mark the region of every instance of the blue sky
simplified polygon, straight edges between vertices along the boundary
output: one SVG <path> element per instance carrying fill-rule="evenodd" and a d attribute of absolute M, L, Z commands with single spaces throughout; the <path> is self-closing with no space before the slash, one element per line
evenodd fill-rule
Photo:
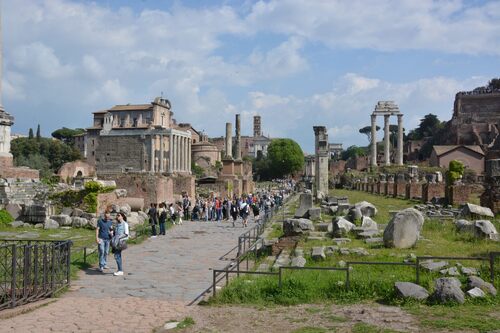
<path fill-rule="evenodd" d="M 117 104 L 148 103 L 162 92 L 172 103 L 176 120 L 190 123 L 210 136 L 224 135 L 225 122 L 233 121 L 236 113 L 243 114 L 243 134 L 251 134 L 252 115 L 262 115 L 264 133 L 274 137 L 292 137 L 308 152 L 313 150 L 313 125 L 324 125 L 329 129 L 330 141 L 351 145 L 367 145 L 366 137 L 357 130 L 369 124 L 369 116 L 378 100 L 394 100 L 402 109 L 406 129 L 415 128 L 426 113 L 435 113 L 444 121 L 451 118 L 455 92 L 470 90 L 500 75 L 500 1 L 421 0 L 389 1 L 300 1 L 296 0 L 264 1 L 211 1 L 105 0 L 99 1 L 55 0 L 18 0 L 3 2 L 4 71 L 3 84 L 3 102 L 6 110 L 15 116 L 14 133 L 26 133 L 39 122 L 45 135 L 60 127 L 87 127 L 91 125 L 91 113 Z"/>

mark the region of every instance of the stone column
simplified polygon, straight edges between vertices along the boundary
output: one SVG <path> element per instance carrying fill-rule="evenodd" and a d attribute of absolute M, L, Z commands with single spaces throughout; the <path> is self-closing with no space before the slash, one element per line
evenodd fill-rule
<path fill-rule="evenodd" d="M 232 154 L 232 123 L 228 122 L 227 124 L 226 122 L 226 127 L 225 146 L 225 158 L 230 159 L 232 159 L 233 155 Z"/>
<path fill-rule="evenodd" d="M 236 132 L 235 145 L 235 149 L 234 158 L 237 160 L 241 160 L 241 131 L 240 114 L 237 114 L 236 117 L 235 122 Z"/>
<path fill-rule="evenodd" d="M 191 157 L 192 151 L 192 139 L 188 139 L 188 171 L 191 175 L 191 169 L 192 159 L 191 161 L 192 155 Z"/>
<path fill-rule="evenodd" d="M 173 171 L 176 172 L 177 170 L 177 155 L 178 151 L 177 140 L 177 135 L 173 135 L 173 141 L 172 145 L 173 153 Z"/>
<path fill-rule="evenodd" d="M 372 114 L 371 117 L 371 166 L 376 168 L 377 164 L 377 149 L 376 130 L 376 115 Z"/>
<path fill-rule="evenodd" d="M 181 170 L 184 172 L 186 168 L 186 139 L 185 137 L 181 137 Z"/>
<path fill-rule="evenodd" d="M 403 114 L 399 114 L 397 115 L 398 123 L 398 131 L 397 150 L 397 165 L 403 166 Z"/>
<path fill-rule="evenodd" d="M 164 136 L 162 135 L 160 135 L 160 163 L 159 170 L 160 172 L 164 172 Z"/>
<path fill-rule="evenodd" d="M 390 115 L 384 115 L 384 156 L 385 164 L 386 166 L 390 166 L 391 162 L 390 161 L 390 134 L 389 125 Z"/>
<path fill-rule="evenodd" d="M 151 165 L 150 167 L 150 171 L 153 172 L 155 171 L 155 143 L 154 141 L 155 137 L 152 133 L 151 135 L 151 143 L 150 160 Z"/>
<path fill-rule="evenodd" d="M 168 172 L 171 173 L 173 172 L 173 155 L 174 157 L 173 150 L 174 145 L 173 142 L 173 134 L 174 133 L 170 132 L 169 141 L 169 159 Z"/>

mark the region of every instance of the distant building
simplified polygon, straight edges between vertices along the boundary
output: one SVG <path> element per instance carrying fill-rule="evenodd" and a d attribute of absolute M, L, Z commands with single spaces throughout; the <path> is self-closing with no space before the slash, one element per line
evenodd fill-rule
<path fill-rule="evenodd" d="M 343 150 L 342 143 L 329 143 L 329 149 L 330 159 L 334 159 L 335 160 L 339 159 Z"/>
<path fill-rule="evenodd" d="M 191 170 L 191 141 L 193 136 L 200 136 L 187 124 L 181 124 L 177 125 L 173 117 L 169 101 L 162 98 L 156 98 L 152 103 L 135 105 L 118 105 L 106 110 L 94 112 L 93 126 L 87 129 L 87 136 L 83 139 L 77 139 L 85 142 L 87 160 L 91 165 L 95 165 L 97 174 L 121 171 L 183 173 L 189 174 Z"/>
<path fill-rule="evenodd" d="M 448 146 L 434 146 L 429 161 L 429 165 L 435 167 L 449 168 L 449 161 L 456 160 L 464 164 L 466 168 L 473 170 L 479 175 L 484 173 L 485 154 L 480 146 L 476 145 L 472 145 L 468 146 L 464 145 L 450 145 Z"/>

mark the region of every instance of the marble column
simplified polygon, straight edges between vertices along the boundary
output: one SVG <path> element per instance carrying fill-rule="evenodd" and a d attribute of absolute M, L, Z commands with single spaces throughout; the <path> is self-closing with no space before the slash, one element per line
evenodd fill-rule
<path fill-rule="evenodd" d="M 152 133 L 151 138 L 151 144 L 150 159 L 150 163 L 151 163 L 150 167 L 150 171 L 153 172 L 155 171 L 155 143 L 154 141 L 155 137 Z"/>
<path fill-rule="evenodd" d="M 173 148 L 173 163 L 172 161 L 173 168 L 173 172 L 176 172 L 177 170 L 177 136 L 175 135 L 173 135 L 172 150 Z"/>
<path fill-rule="evenodd" d="M 180 168 L 180 140 L 179 136 L 176 136 L 176 171 L 178 172 Z"/>
<path fill-rule="evenodd" d="M 173 134 L 174 133 L 170 132 L 169 139 L 169 156 L 168 171 L 169 173 L 173 173 L 173 155 L 174 157 L 173 150 L 173 145 L 174 147 L 173 140 Z"/>
<path fill-rule="evenodd" d="M 226 127 L 225 146 L 225 158 L 230 159 L 232 159 L 233 155 L 232 154 L 232 123 L 228 122 L 227 124 L 226 122 Z"/>
<path fill-rule="evenodd" d="M 376 168 L 377 164 L 377 149 L 376 130 L 376 115 L 372 114 L 371 117 L 371 166 Z"/>
<path fill-rule="evenodd" d="M 192 139 L 188 139 L 188 171 L 191 175 L 191 170 L 192 158 L 191 153 L 192 155 Z"/>
<path fill-rule="evenodd" d="M 397 165 L 403 166 L 403 118 L 403 114 L 399 114 L 397 115 L 398 123 L 398 131 L 397 150 Z"/>
<path fill-rule="evenodd" d="M 185 149 L 185 137 L 181 137 L 181 169 L 184 173 L 185 169 L 185 162 L 186 158 Z"/>
<path fill-rule="evenodd" d="M 160 135 L 160 167 L 159 171 L 162 172 L 164 172 L 164 136 L 162 135 Z"/>
<path fill-rule="evenodd" d="M 390 123 L 390 115 L 384 115 L 384 156 L 385 164 L 386 166 L 390 166 L 391 162 L 390 161 L 390 131 L 389 127 Z"/>
<path fill-rule="evenodd" d="M 241 152 L 241 127 L 240 114 L 238 114 L 237 113 L 235 122 L 236 132 L 235 144 L 234 157 L 236 160 L 241 160 L 242 155 Z"/>

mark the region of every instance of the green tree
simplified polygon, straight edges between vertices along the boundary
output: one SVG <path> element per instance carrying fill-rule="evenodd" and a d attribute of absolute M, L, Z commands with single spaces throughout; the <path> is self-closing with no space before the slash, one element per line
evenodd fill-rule
<path fill-rule="evenodd" d="M 74 129 L 64 127 L 56 130 L 51 134 L 53 138 L 60 140 L 69 145 L 73 145 L 75 139 L 73 138 L 77 135 L 84 134 L 85 130 L 80 128 Z"/>
<path fill-rule="evenodd" d="M 292 174 L 303 169 L 304 161 L 304 155 L 300 146 L 292 139 L 273 139 L 268 148 L 268 156 L 271 172 L 274 177 L 281 177 Z"/>
<path fill-rule="evenodd" d="M 29 139 L 33 139 L 34 138 L 33 129 L 31 128 L 30 127 L 28 137 Z"/>
<path fill-rule="evenodd" d="M 341 157 L 342 160 L 348 160 L 349 158 L 353 158 L 361 156 L 365 156 L 367 152 L 367 148 L 365 147 L 359 147 L 355 145 L 352 145 L 342 152 Z"/>
<path fill-rule="evenodd" d="M 447 175 L 448 180 L 448 184 L 451 185 L 456 181 L 462 178 L 464 174 L 465 169 L 464 165 L 460 162 L 456 160 L 453 160 L 449 162 L 449 169 Z"/>
<path fill-rule="evenodd" d="M 15 158 L 15 166 L 25 166 L 34 169 L 39 170 L 41 178 L 46 178 L 50 177 L 53 173 L 48 159 L 38 153 L 34 153 L 27 156 L 22 155 Z"/>
<path fill-rule="evenodd" d="M 37 129 L 36 135 L 36 139 L 39 140 L 41 139 L 41 133 L 40 124 L 38 124 Z"/>
<path fill-rule="evenodd" d="M 371 126 L 366 126 L 360 129 L 359 128 L 359 133 L 364 134 L 367 136 L 369 144 L 370 142 L 371 144 Z M 379 131 L 380 129 L 380 127 L 378 126 L 376 126 L 376 131 Z"/>
<path fill-rule="evenodd" d="M 74 161 L 81 158 L 80 152 L 77 149 L 62 142 L 47 138 L 40 138 L 40 140 L 35 140 L 28 138 L 18 138 L 11 141 L 11 149 L 16 165 L 25 165 L 39 170 L 45 173 L 46 171 L 46 160 L 49 164 L 48 168 L 51 174 L 52 173 L 56 172 L 64 163 Z M 44 157 L 43 161 L 40 157 Z"/>
<path fill-rule="evenodd" d="M 488 84 L 488 88 L 493 89 L 500 89 L 500 78 L 492 78 L 489 82 Z"/>
<path fill-rule="evenodd" d="M 423 117 L 420 121 L 419 126 L 415 129 L 410 131 L 407 137 L 411 140 L 420 140 L 427 137 L 431 137 L 437 134 L 440 130 L 444 128 L 446 122 L 441 122 L 436 115 L 432 114 L 428 114 Z"/>

